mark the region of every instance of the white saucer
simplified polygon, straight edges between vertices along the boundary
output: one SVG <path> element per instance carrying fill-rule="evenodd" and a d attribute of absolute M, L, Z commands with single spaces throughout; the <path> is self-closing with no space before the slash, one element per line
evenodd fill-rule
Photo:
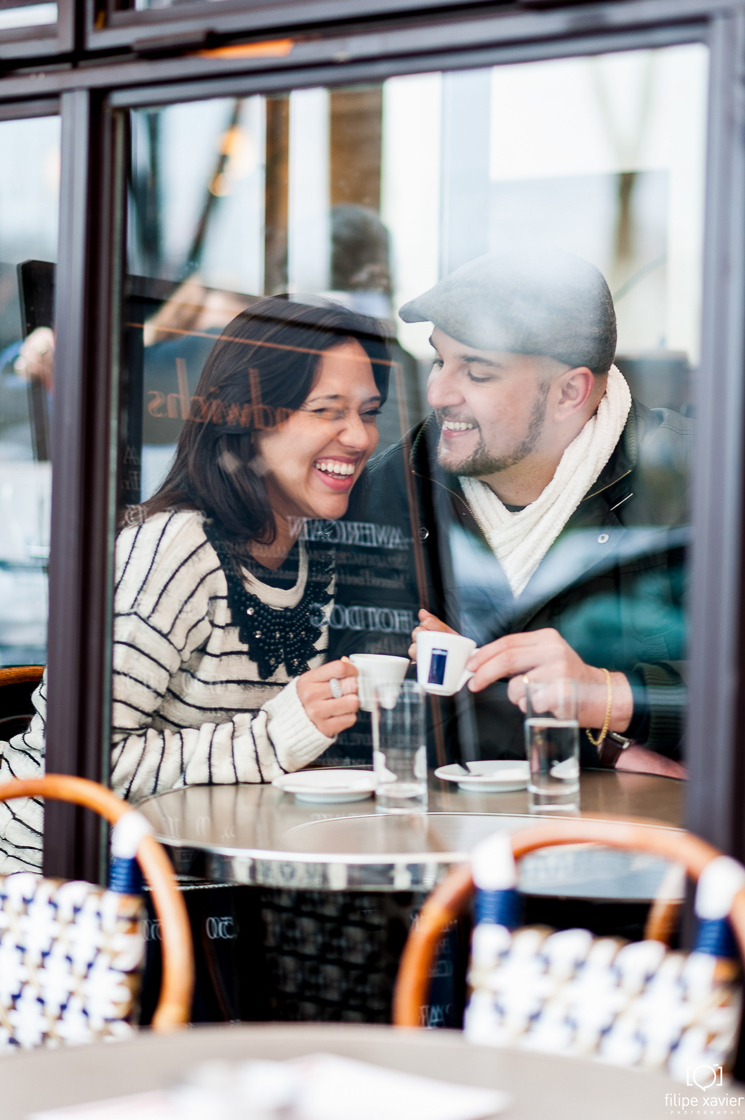
<path fill-rule="evenodd" d="M 511 792 L 527 788 L 529 773 L 529 765 L 527 761 L 515 760 L 485 760 L 467 763 L 469 774 L 464 774 L 463 769 L 459 764 L 453 764 L 435 769 L 435 777 L 457 783 L 460 789 L 470 792 Z"/>
<path fill-rule="evenodd" d="M 574 758 L 568 758 L 562 762 L 553 764 L 550 769 L 551 777 L 564 781 L 579 780 L 580 772 L 578 761 Z"/>
<path fill-rule="evenodd" d="M 375 791 L 375 774 L 371 771 L 346 768 L 321 768 L 313 770 L 306 770 L 282 775 L 273 780 L 272 784 L 284 792 L 294 794 L 298 801 L 317 804 L 327 804 L 360 801 L 370 797 Z"/>

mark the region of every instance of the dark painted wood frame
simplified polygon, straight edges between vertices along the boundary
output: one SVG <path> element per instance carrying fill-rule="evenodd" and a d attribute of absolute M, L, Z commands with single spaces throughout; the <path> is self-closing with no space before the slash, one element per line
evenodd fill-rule
<path fill-rule="evenodd" d="M 737 733 L 744 715 L 739 689 L 745 648 L 741 588 L 743 573 L 743 399 L 745 274 L 745 0 L 630 0 L 531 12 L 481 9 L 411 18 L 410 11 L 382 27 L 372 22 L 299 42 L 287 58 L 228 61 L 212 57 L 133 58 L 131 53 L 97 63 L 0 78 L 0 116 L 22 115 L 42 98 L 59 96 L 63 123 L 63 166 L 58 291 L 57 398 L 55 405 L 52 559 L 50 598 L 48 770 L 105 779 L 109 677 L 114 495 L 118 343 L 117 315 L 122 265 L 121 243 L 124 119 L 128 107 L 324 84 L 338 85 L 437 68 L 458 68 L 697 41 L 706 42 L 711 50 L 702 357 L 698 388 L 693 500 L 690 685 L 688 826 L 736 856 L 745 857 L 745 833 L 740 806 L 745 798 L 745 764 Z M 47 868 L 61 874 L 95 877 L 100 861 L 96 827 L 49 812 L 45 847 Z M 325 5 L 309 1 L 303 8 L 307 21 L 322 20 Z M 352 0 L 338 1 L 349 17 L 363 10 Z"/>
<path fill-rule="evenodd" d="M 48 667 L 47 771 L 107 780 L 110 681 L 110 646 L 116 468 L 114 451 L 117 422 L 118 345 L 117 322 L 122 261 L 119 242 L 123 218 L 122 115 L 111 110 L 101 92 L 78 88 L 61 94 L 62 154 L 58 280 L 56 287 L 56 367 L 52 449 L 53 470 Z M 45 873 L 99 880 L 106 853 L 101 844 L 102 826 L 93 815 L 67 805 L 51 803 L 46 808 L 44 862 Z"/>

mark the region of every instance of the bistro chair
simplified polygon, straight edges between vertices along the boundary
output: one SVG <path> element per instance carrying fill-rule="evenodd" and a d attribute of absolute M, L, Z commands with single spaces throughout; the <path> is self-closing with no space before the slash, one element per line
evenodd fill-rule
<path fill-rule="evenodd" d="M 44 667 L 31 665 L 0 668 L 0 740 L 7 740 L 26 730 L 33 716 L 34 712 L 31 695 L 43 677 Z"/>
<path fill-rule="evenodd" d="M 470 863 L 455 869 L 427 899 L 404 947 L 394 995 L 393 1021 L 397 1027 L 421 1027 L 425 1021 L 429 984 L 440 941 L 450 924 L 465 913 L 493 864 L 492 853 L 502 854 L 516 881 L 514 862 L 543 847 L 573 844 L 591 844 L 646 853 L 665 859 L 699 883 L 696 899 L 699 930 L 694 954 L 667 951 L 680 901 L 660 896 L 650 909 L 643 942 L 630 943 L 618 938 L 595 938 L 585 931 L 556 932 L 544 927 L 522 927 L 502 916 L 519 903 L 515 889 L 479 892 L 481 924 L 475 925 L 468 978 L 471 994 L 465 1021 L 465 1036 L 475 1042 L 592 1058 L 634 1068 L 665 1070 L 684 1082 L 691 1068 L 732 1068 L 738 1031 L 740 994 L 734 935 L 741 959 L 745 950 L 745 869 L 693 834 L 631 819 L 586 818 L 545 822 L 511 834 L 497 834 L 483 844 Z M 720 912 L 710 914 L 712 896 Z M 508 910 L 498 910 L 503 897 Z"/>
<path fill-rule="evenodd" d="M 160 996 L 151 1029 L 162 1034 L 185 1025 L 189 1020 L 194 976 L 192 941 L 186 909 L 165 851 L 151 833 L 152 829 L 134 808 L 99 783 L 67 775 L 47 775 L 40 779 L 18 780 L 0 784 L 0 801 L 29 797 L 66 801 L 94 810 L 113 826 L 112 849 L 121 856 L 115 866 L 129 868 L 129 879 L 120 873 L 118 889 L 109 889 L 83 882 L 46 878 L 34 873 L 19 872 L 0 877 L 0 1051 L 124 1037 L 131 1034 L 137 1014 L 141 975 L 145 952 L 143 896 L 121 891 L 131 886 L 135 858 L 148 886 L 159 925 L 163 964 Z"/>

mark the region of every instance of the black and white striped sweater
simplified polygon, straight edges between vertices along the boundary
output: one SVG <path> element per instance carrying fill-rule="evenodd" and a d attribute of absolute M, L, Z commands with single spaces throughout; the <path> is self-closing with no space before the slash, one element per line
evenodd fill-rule
<path fill-rule="evenodd" d="M 111 784 L 116 793 L 135 802 L 149 795 L 188 784 L 262 782 L 307 765 L 333 743 L 309 720 L 283 664 L 267 681 L 262 679 L 230 616 L 226 576 L 196 512 L 162 513 L 123 531 L 117 540 L 113 667 Z M 40 867 L 43 811 L 39 802 L 21 801 L 0 805 L 0 872 Z M 2 745 L 0 780 L 41 775 L 44 769 L 45 680 L 34 695 L 36 714 L 27 732 Z M 245 587 L 275 609 L 294 607 L 303 595 L 308 574 L 307 550 L 301 540 L 298 582 L 290 589 L 271 587 L 244 571 Z M 325 619 L 310 667 L 322 664 L 328 639 L 328 619 L 333 603 L 323 606 Z"/>

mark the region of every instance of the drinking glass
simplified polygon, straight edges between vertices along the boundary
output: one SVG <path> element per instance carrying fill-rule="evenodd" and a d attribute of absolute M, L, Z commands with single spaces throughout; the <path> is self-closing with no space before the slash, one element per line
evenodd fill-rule
<path fill-rule="evenodd" d="M 549 682 L 526 681 L 527 713 L 525 723 L 526 748 L 530 771 L 528 790 L 530 811 L 577 811 L 579 807 L 579 753 L 578 682 L 567 677 Z"/>
<path fill-rule="evenodd" d="M 424 813 L 427 808 L 427 762 L 423 691 L 415 681 L 404 681 L 393 704 L 394 693 L 387 695 L 384 690 L 378 692 L 379 702 L 373 715 L 374 733 L 374 767 L 377 781 L 376 810 L 382 813 Z"/>

